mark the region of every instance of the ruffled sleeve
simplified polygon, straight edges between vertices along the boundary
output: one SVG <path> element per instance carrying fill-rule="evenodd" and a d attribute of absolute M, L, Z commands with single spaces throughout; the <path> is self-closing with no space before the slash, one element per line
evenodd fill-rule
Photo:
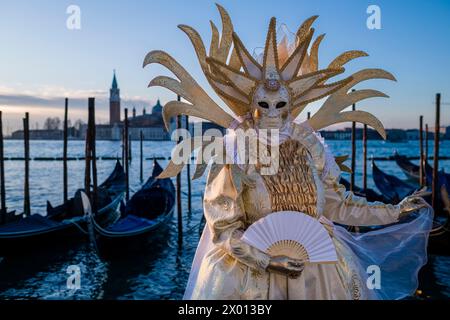
<path fill-rule="evenodd" d="M 224 250 L 233 257 L 242 263 L 252 268 L 264 271 L 269 263 L 270 257 L 263 252 L 247 244 L 240 239 L 245 227 L 245 216 L 241 197 L 242 185 L 240 180 L 233 172 L 231 165 L 220 166 L 214 165 L 211 169 L 206 188 L 204 198 L 204 212 L 208 226 L 212 235 L 212 242 L 217 246 Z"/>
<path fill-rule="evenodd" d="M 353 192 L 346 191 L 345 187 L 338 182 L 340 175 L 340 171 L 336 163 L 328 157 L 327 162 L 333 161 L 334 165 L 329 163 L 327 165 L 329 169 L 326 176 L 323 179 L 325 195 L 325 205 L 323 213 L 325 217 L 337 223 L 354 226 L 366 226 L 385 225 L 397 222 L 399 218 L 400 210 L 400 205 L 385 204 L 381 202 L 368 202 L 365 198 L 354 195 Z"/>
<path fill-rule="evenodd" d="M 398 221 L 400 210 L 400 205 L 392 205 L 379 202 L 369 202 L 363 197 L 358 197 L 351 192 L 347 192 L 344 186 L 339 183 L 341 172 L 339 166 L 337 165 L 334 157 L 324 142 L 323 138 L 311 128 L 307 121 L 294 125 L 293 136 L 307 147 L 320 177 L 323 187 L 324 198 L 320 205 L 323 206 L 323 215 L 330 220 L 337 223 L 354 226 L 363 226 L 384 225 L 394 223 Z"/>

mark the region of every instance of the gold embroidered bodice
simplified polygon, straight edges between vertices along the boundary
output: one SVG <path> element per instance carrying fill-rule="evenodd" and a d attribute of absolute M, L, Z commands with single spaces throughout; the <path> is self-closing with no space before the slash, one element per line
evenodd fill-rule
<path fill-rule="evenodd" d="M 244 206 L 248 224 L 252 223 L 272 212 L 283 211 L 299 211 L 314 217 L 318 217 L 317 208 L 317 189 L 313 173 L 311 158 L 307 149 L 300 142 L 290 139 L 280 145 L 279 150 L 279 165 L 278 172 L 273 175 L 258 175 L 255 187 L 244 190 L 243 195 Z"/>
<path fill-rule="evenodd" d="M 280 145 L 279 154 L 279 169 L 277 174 L 273 175 L 262 175 L 266 187 L 269 192 L 272 210 L 273 212 L 280 211 L 299 211 L 314 217 L 317 215 L 317 192 L 308 152 L 306 148 L 298 141 L 290 139 Z"/>

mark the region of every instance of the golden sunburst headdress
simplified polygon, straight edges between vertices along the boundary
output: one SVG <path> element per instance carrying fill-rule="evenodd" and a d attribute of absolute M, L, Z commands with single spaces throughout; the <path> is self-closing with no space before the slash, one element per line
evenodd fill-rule
<path fill-rule="evenodd" d="M 330 63 L 326 69 L 318 69 L 318 50 L 324 35 L 319 35 L 311 45 L 314 32 L 312 25 L 318 16 L 307 19 L 296 32 L 296 46 L 291 55 L 277 44 L 275 18 L 271 18 L 265 46 L 262 64 L 258 63 L 245 47 L 235 32 L 228 14 L 223 7 L 217 4 L 222 20 L 222 36 L 211 21 L 212 36 L 208 55 L 201 37 L 197 31 L 185 24 L 178 27 L 187 34 L 193 45 L 202 69 L 210 85 L 236 116 L 242 116 L 249 113 L 254 89 L 262 84 L 269 90 L 277 90 L 282 82 L 288 89 L 292 103 L 291 113 L 295 119 L 309 103 L 328 97 L 322 106 L 308 121 L 312 128 L 316 131 L 336 123 L 352 121 L 363 123 L 373 127 L 385 138 L 385 131 L 380 121 L 370 113 L 362 111 L 342 111 L 347 107 L 359 101 L 373 97 L 387 97 L 384 93 L 368 89 L 349 92 L 352 87 L 363 81 L 371 79 L 384 79 L 395 80 L 392 74 L 380 69 L 364 69 L 340 81 L 325 83 L 331 78 L 344 72 L 343 65 L 356 58 L 368 55 L 363 51 L 347 51 L 340 55 Z M 163 116 L 167 129 L 171 117 L 182 114 L 202 118 L 228 128 L 236 118 L 226 112 L 212 100 L 183 67 L 168 54 L 162 51 L 152 51 L 145 56 L 144 67 L 152 63 L 161 64 L 174 73 L 178 80 L 164 76 L 158 76 L 151 81 L 149 86 L 162 86 L 183 97 L 187 102 L 171 101 L 166 104 L 163 110 Z M 170 163 L 162 176 L 172 176 L 178 173 L 183 166 Z M 194 146 L 194 138 L 182 142 Z"/>

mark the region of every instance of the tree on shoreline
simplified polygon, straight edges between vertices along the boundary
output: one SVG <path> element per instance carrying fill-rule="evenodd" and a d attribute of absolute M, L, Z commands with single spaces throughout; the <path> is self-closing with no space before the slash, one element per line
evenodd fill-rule
<path fill-rule="evenodd" d="M 45 120 L 44 125 L 44 129 L 47 130 L 57 130 L 60 128 L 61 122 L 60 118 L 58 117 L 49 117 Z"/>

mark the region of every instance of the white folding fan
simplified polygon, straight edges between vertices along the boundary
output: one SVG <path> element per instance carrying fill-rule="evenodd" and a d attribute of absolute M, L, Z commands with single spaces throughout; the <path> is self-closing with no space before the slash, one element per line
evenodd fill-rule
<path fill-rule="evenodd" d="M 317 220 L 303 213 L 291 211 L 283 211 L 270 214 L 254 223 L 243 233 L 242 240 L 251 246 L 255 247 L 271 256 L 284 255 L 294 259 L 304 260 L 307 263 L 337 263 L 337 256 L 335 247 L 329 234 L 325 227 Z"/>

